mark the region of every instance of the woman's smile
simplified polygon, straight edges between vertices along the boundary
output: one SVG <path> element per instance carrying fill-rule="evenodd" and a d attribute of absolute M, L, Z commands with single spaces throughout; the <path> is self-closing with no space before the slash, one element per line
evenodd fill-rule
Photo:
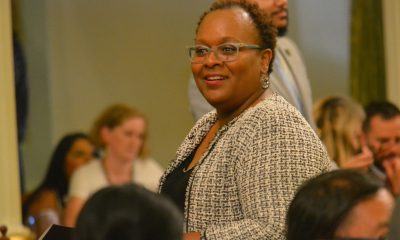
<path fill-rule="evenodd" d="M 222 75 L 216 74 L 208 74 L 203 78 L 206 85 L 210 88 L 218 87 L 224 84 L 224 81 L 228 79 L 228 77 Z"/>

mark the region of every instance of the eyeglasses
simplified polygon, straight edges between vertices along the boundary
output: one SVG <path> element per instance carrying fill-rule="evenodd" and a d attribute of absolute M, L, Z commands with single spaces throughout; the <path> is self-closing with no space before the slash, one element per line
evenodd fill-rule
<path fill-rule="evenodd" d="M 221 61 L 225 62 L 229 62 L 234 61 L 238 58 L 239 51 L 244 48 L 251 49 L 261 49 L 261 47 L 257 45 L 253 44 L 237 43 L 225 43 L 220 45 L 212 47 L 208 47 L 203 45 L 197 45 L 188 48 L 189 50 L 189 55 L 191 63 L 204 63 L 212 51 L 214 53 L 216 58 Z"/>

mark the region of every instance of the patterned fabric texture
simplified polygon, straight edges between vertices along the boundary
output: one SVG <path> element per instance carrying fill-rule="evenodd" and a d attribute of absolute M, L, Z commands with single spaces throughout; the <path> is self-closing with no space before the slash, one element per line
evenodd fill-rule
<path fill-rule="evenodd" d="M 196 231 L 201 233 L 202 239 L 216 239 L 220 240 L 237 239 L 285 239 L 285 220 L 288 206 L 298 187 L 302 182 L 311 177 L 330 170 L 332 166 L 324 147 L 312 129 L 298 111 L 284 100 L 280 95 L 274 95 L 250 108 L 221 128 L 193 171 L 187 187 L 185 203 L 185 231 Z M 161 180 L 160 189 L 166 176 L 174 169 L 198 146 L 217 118 L 216 112 L 212 111 L 201 118 L 186 137 L 177 152 L 176 159 L 170 164 Z"/>

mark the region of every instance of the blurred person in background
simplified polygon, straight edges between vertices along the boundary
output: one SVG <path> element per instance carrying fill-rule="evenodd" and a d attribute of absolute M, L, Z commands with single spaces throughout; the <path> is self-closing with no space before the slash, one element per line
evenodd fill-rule
<path fill-rule="evenodd" d="M 94 146 L 85 133 L 72 133 L 64 136 L 57 145 L 52 155 L 45 177 L 38 187 L 27 197 L 23 204 L 23 216 L 25 223 L 31 227 L 38 236 L 52 224 L 60 224 L 64 211 L 66 198 L 69 188 L 69 180 L 74 171 L 84 164 L 90 161 L 93 157 Z"/>
<path fill-rule="evenodd" d="M 373 164 L 373 158 L 372 153 L 362 140 L 362 125 L 365 118 L 365 114 L 361 105 L 351 99 L 351 98 L 339 96 L 330 96 L 322 99 L 315 103 L 313 115 L 317 128 L 317 132 L 320 138 L 325 145 L 331 159 L 341 168 L 351 168 L 366 169 Z"/>
<path fill-rule="evenodd" d="M 372 152 L 374 157 L 374 165 L 386 175 L 388 184 L 394 194 L 399 195 L 400 193 L 400 109 L 395 105 L 387 101 L 375 101 L 370 103 L 365 107 L 366 117 L 363 126 L 364 138 Z"/>
<path fill-rule="evenodd" d="M 71 183 L 65 215 L 64 224 L 71 227 L 75 225 L 76 218 L 87 198 L 95 192 L 104 187 L 112 185 L 121 185 L 134 182 L 139 184 L 152 191 L 156 191 L 158 187 L 160 177 L 163 171 L 159 164 L 148 156 L 147 142 L 148 130 L 148 123 L 145 115 L 133 107 L 123 104 L 115 104 L 110 106 L 101 113 L 94 123 L 91 132 L 91 137 L 98 151 L 99 158 L 82 167 L 72 175 Z"/>

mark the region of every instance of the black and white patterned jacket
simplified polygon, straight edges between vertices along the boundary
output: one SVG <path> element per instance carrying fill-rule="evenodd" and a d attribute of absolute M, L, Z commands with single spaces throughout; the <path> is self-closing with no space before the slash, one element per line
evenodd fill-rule
<path fill-rule="evenodd" d="M 186 193 L 185 206 L 185 231 L 196 231 L 201 233 L 202 239 L 226 240 L 231 239 L 284 239 L 286 214 L 288 206 L 298 187 L 302 182 L 311 177 L 330 170 L 332 166 L 324 147 L 320 140 L 299 112 L 280 96 L 275 94 L 249 109 L 220 129 L 210 146 L 194 169 L 190 178 Z M 170 164 L 161 180 L 160 190 L 166 176 L 182 162 L 199 144 L 216 120 L 216 113 L 214 111 L 207 114 L 198 121 L 184 140 L 177 152 L 176 159 Z"/>

